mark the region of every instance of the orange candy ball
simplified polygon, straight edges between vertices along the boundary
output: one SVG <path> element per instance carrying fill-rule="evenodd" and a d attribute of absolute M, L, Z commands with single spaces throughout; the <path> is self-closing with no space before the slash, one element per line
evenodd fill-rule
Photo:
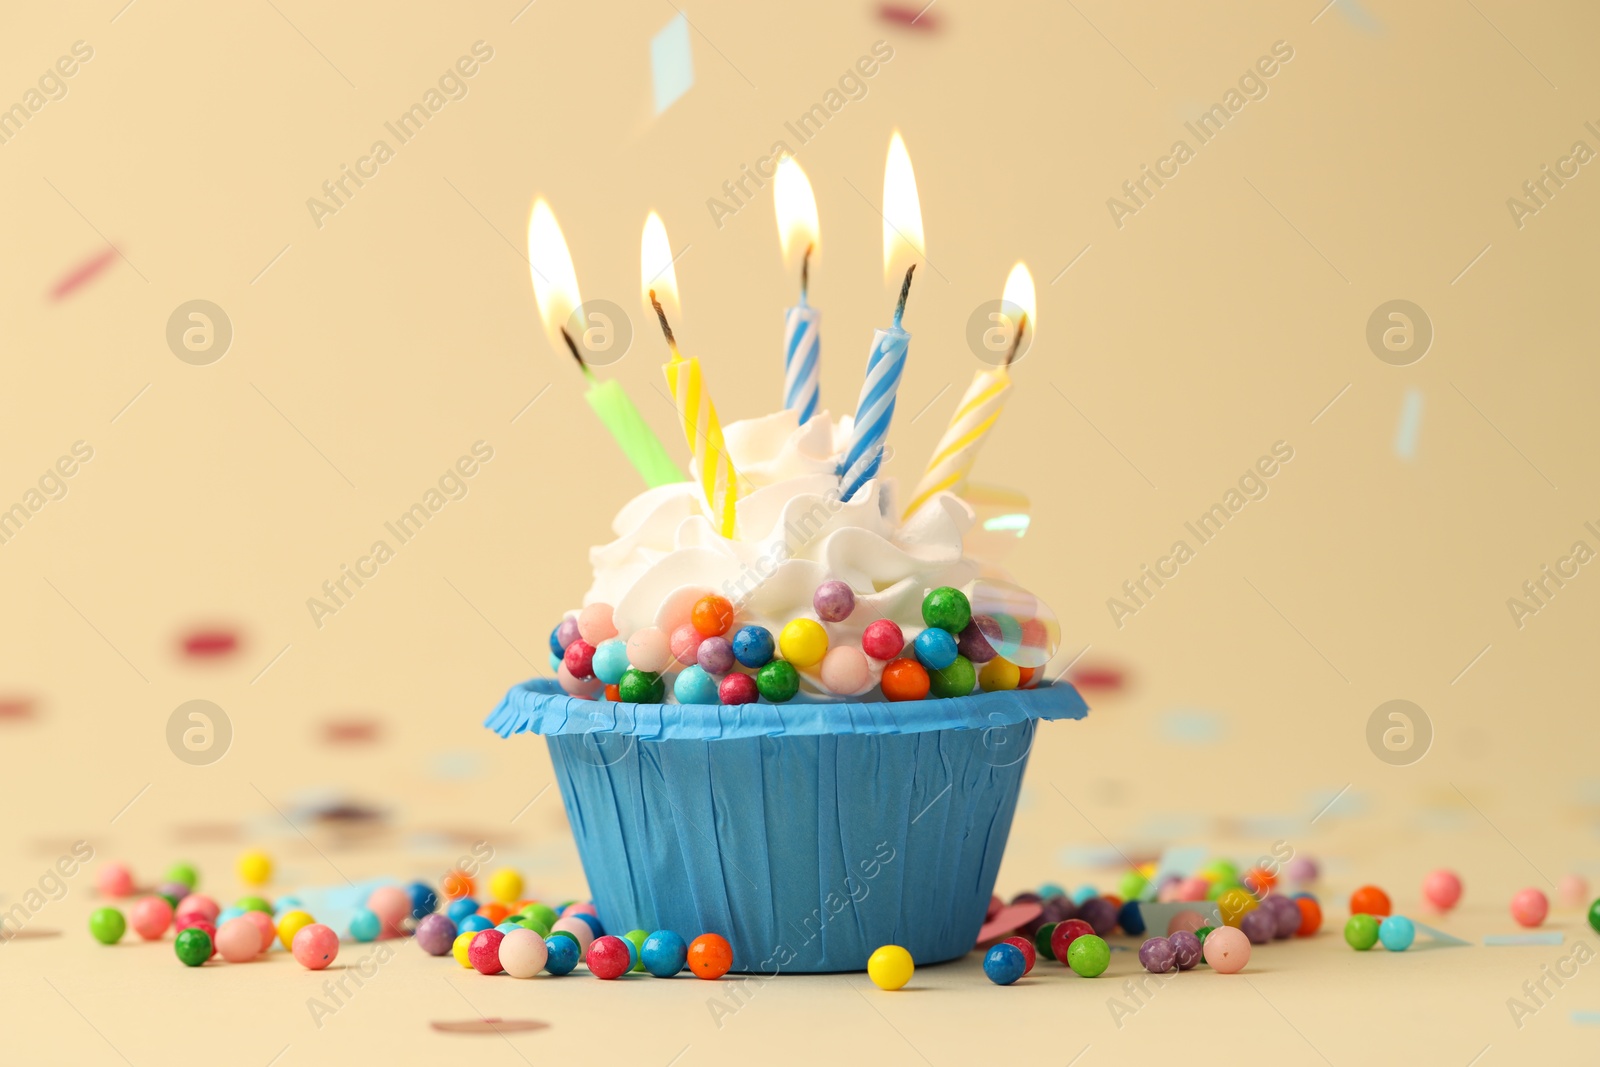
<path fill-rule="evenodd" d="M 1376 917 L 1387 917 L 1391 914 L 1392 906 L 1389 898 L 1385 892 L 1374 886 L 1363 886 L 1352 893 L 1350 900 L 1350 911 L 1352 915 L 1364 914 Z"/>
<path fill-rule="evenodd" d="M 496 902 L 491 902 L 480 907 L 478 914 L 496 925 L 500 924 L 512 913 L 510 908 L 503 904 Z"/>
<path fill-rule="evenodd" d="M 1322 913 L 1318 902 L 1308 897 L 1303 897 L 1294 899 L 1301 915 L 1301 923 L 1296 932 L 1296 936 L 1305 937 L 1314 934 L 1320 927 L 1322 923 Z"/>
<path fill-rule="evenodd" d="M 717 595 L 708 595 L 696 602 L 691 612 L 691 621 L 696 631 L 704 637 L 720 636 L 727 633 L 731 626 L 735 616 L 731 602 L 725 598 Z"/>
<path fill-rule="evenodd" d="M 621 701 L 620 689 L 617 684 L 606 684 L 604 691 L 605 699 L 613 701 Z"/>
<path fill-rule="evenodd" d="M 717 934 L 707 933 L 696 938 L 689 946 L 687 956 L 687 965 L 696 976 L 705 980 L 714 980 L 720 978 L 732 967 L 732 947 L 726 939 Z"/>
<path fill-rule="evenodd" d="M 472 896 L 476 889 L 474 879 L 465 872 L 458 868 L 447 873 L 442 880 L 441 889 L 445 898 L 451 900 Z"/>
<path fill-rule="evenodd" d="M 900 658 L 891 661 L 884 667 L 881 678 L 882 691 L 888 700 L 895 701 L 920 700 L 927 696 L 930 688 L 929 676 L 925 668 L 916 659 Z"/>

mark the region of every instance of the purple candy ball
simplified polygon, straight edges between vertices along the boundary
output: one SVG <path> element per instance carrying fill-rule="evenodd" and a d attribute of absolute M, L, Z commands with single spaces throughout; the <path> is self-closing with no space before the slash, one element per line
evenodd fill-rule
<path fill-rule="evenodd" d="M 189 896 L 193 891 L 186 883 L 175 881 L 168 881 L 159 884 L 156 890 L 158 895 L 180 901 L 185 897 Z"/>
<path fill-rule="evenodd" d="M 443 956 L 451 952 L 457 933 L 456 924 L 445 914 L 436 912 L 423 917 L 417 924 L 414 935 L 416 943 L 432 956 Z"/>
<path fill-rule="evenodd" d="M 1167 939 L 1174 952 L 1176 965 L 1180 971 L 1190 970 L 1196 966 L 1202 957 L 1203 948 L 1199 939 L 1194 933 L 1187 931 L 1177 931 Z"/>
<path fill-rule="evenodd" d="M 1116 927 L 1118 910 L 1114 904 L 1102 897 L 1095 897 L 1081 904 L 1077 917 L 1088 923 L 1093 929 L 1096 935 L 1104 937 Z"/>
<path fill-rule="evenodd" d="M 998 655 L 991 642 L 1000 640 L 1001 630 L 998 624 L 991 617 L 984 615 L 973 615 L 967 626 L 961 632 L 958 639 L 958 652 L 974 664 L 985 664 Z"/>
<path fill-rule="evenodd" d="M 1270 908 L 1276 924 L 1274 935 L 1276 939 L 1289 939 L 1295 936 L 1302 921 L 1302 915 L 1297 905 L 1289 898 L 1279 895 L 1274 895 L 1267 898 L 1262 906 Z"/>
<path fill-rule="evenodd" d="M 1297 856 L 1289 862 L 1285 870 L 1285 875 L 1290 883 L 1298 885 L 1306 885 L 1315 882 L 1319 875 L 1319 869 L 1315 860 L 1308 856 Z"/>
<path fill-rule="evenodd" d="M 556 629 L 556 641 L 564 650 L 575 640 L 579 638 L 580 634 L 576 616 L 567 614 Z"/>
<path fill-rule="evenodd" d="M 855 596 L 849 585 L 840 580 L 830 580 L 821 584 L 814 593 L 813 606 L 820 619 L 829 622 L 840 622 L 849 617 L 855 605 Z"/>
<path fill-rule="evenodd" d="M 1167 937 L 1152 937 L 1143 942 L 1138 953 L 1140 963 L 1149 972 L 1155 974 L 1164 974 L 1173 970 L 1177 964 L 1175 950 Z"/>
<path fill-rule="evenodd" d="M 1267 911 L 1259 907 L 1241 917 L 1239 928 L 1253 946 L 1270 942 L 1275 935 L 1277 925 L 1276 918 Z"/>
<path fill-rule="evenodd" d="M 697 653 L 697 663 L 707 673 L 716 676 L 722 676 L 732 669 L 734 658 L 731 643 L 723 636 L 713 636 L 704 639 L 699 645 Z"/>
<path fill-rule="evenodd" d="M 1077 916 L 1078 909 L 1070 897 L 1062 895 L 1053 897 L 1043 902 L 1041 918 L 1044 923 L 1060 923 Z"/>

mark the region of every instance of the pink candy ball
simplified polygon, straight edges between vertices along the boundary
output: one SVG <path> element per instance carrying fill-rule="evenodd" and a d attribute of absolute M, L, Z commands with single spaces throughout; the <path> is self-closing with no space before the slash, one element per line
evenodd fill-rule
<path fill-rule="evenodd" d="M 558 669 L 558 682 L 563 690 L 571 696 L 589 698 L 601 692 L 603 685 L 597 678 L 577 679 L 572 673 L 564 661 Z"/>
<path fill-rule="evenodd" d="M 214 923 L 220 911 L 220 907 L 213 899 L 206 895 L 192 893 L 182 899 L 177 906 L 175 915 L 180 918 L 197 914 L 209 923 Z"/>
<path fill-rule="evenodd" d="M 164 897 L 152 896 L 140 900 L 133 906 L 131 914 L 131 924 L 140 937 L 146 940 L 157 940 L 163 936 L 171 924 L 173 917 L 173 907 Z"/>
<path fill-rule="evenodd" d="M 412 906 L 410 895 L 402 888 L 397 886 L 383 886 L 373 891 L 366 903 L 366 907 L 378 917 L 383 925 L 384 932 L 390 936 L 397 936 L 402 932 L 401 925 L 403 921 L 410 913 Z"/>
<path fill-rule="evenodd" d="M 1186 909 L 1175 914 L 1169 922 L 1166 933 L 1169 937 L 1180 930 L 1193 933 L 1205 924 L 1204 919 L 1199 912 Z"/>
<path fill-rule="evenodd" d="M 468 951 L 469 962 L 474 969 L 484 975 L 496 975 L 503 969 L 499 957 L 499 947 L 505 936 L 499 929 L 489 929 L 477 933 L 469 944 Z"/>
<path fill-rule="evenodd" d="M 216 945 L 218 952 L 228 963 L 240 963 L 252 960 L 261 955 L 262 949 L 260 933 L 255 923 L 243 916 L 238 916 L 223 924 L 217 932 Z"/>
<path fill-rule="evenodd" d="M 1237 928 L 1223 926 L 1213 929 L 1203 942 L 1203 954 L 1206 962 L 1218 974 L 1232 974 L 1244 969 L 1251 955 L 1251 945 L 1246 935 Z"/>
<path fill-rule="evenodd" d="M 561 912 L 561 917 L 573 916 L 582 914 L 586 914 L 598 917 L 598 911 L 596 905 L 591 902 L 578 902 L 570 905 Z"/>
<path fill-rule="evenodd" d="M 627 650 L 629 665 L 640 670 L 652 673 L 664 672 L 671 663 L 674 651 L 665 632 L 655 626 L 647 626 L 636 631 L 627 640 Z"/>
<path fill-rule="evenodd" d="M 1459 901 L 1462 891 L 1461 879 L 1452 871 L 1441 869 L 1432 872 L 1425 877 L 1422 889 L 1424 899 L 1439 912 L 1447 912 Z"/>
<path fill-rule="evenodd" d="M 1548 913 L 1549 905 L 1547 897 L 1543 892 L 1533 888 L 1526 888 L 1516 893 L 1511 900 L 1510 911 L 1516 922 L 1525 927 L 1536 927 L 1542 924 Z"/>
<path fill-rule="evenodd" d="M 841 645 L 830 649 L 824 657 L 820 669 L 822 683 L 832 693 L 844 696 L 858 694 L 870 686 L 870 672 L 865 654 L 855 646 Z"/>
<path fill-rule="evenodd" d="M 586 681 L 594 677 L 593 664 L 595 645 L 581 638 L 567 646 L 563 655 L 562 664 L 575 679 Z"/>
<path fill-rule="evenodd" d="M 338 956 L 339 940 L 333 928 L 315 922 L 302 928 L 295 935 L 292 942 L 292 949 L 295 959 L 304 967 L 311 970 L 325 969 Z"/>
<path fill-rule="evenodd" d="M 552 934 L 563 931 L 572 934 L 578 941 L 581 956 L 586 955 L 588 948 L 594 937 L 593 928 L 586 922 L 574 916 L 562 916 L 551 928 Z"/>
<path fill-rule="evenodd" d="M 577 619 L 580 636 L 591 645 L 597 645 L 601 642 L 616 636 L 618 631 L 614 622 L 612 605 L 602 603 L 594 603 L 582 609 Z"/>
<path fill-rule="evenodd" d="M 655 621 L 657 627 L 665 633 L 671 634 L 680 627 L 692 621 L 692 612 L 694 604 L 712 591 L 708 589 L 699 587 L 683 587 L 666 596 L 658 609 Z"/>
<path fill-rule="evenodd" d="M 704 638 L 692 624 L 686 623 L 679 626 L 672 631 L 670 641 L 670 652 L 683 665 L 696 664 L 699 646 Z"/>
<path fill-rule="evenodd" d="M 1189 877 L 1180 882 L 1177 888 L 1178 900 L 1188 902 L 1199 902 L 1207 899 L 1211 885 L 1204 878 L 1196 877 Z"/>
<path fill-rule="evenodd" d="M 546 941 L 533 930 L 519 929 L 508 933 L 500 943 L 498 949 L 498 956 L 502 969 L 513 978 L 533 978 L 545 967 L 548 956 Z"/>
<path fill-rule="evenodd" d="M 113 862 L 101 867 L 97 873 L 96 882 L 100 893 L 108 897 L 119 898 L 130 896 L 133 891 L 133 881 L 131 873 L 125 864 Z"/>
<path fill-rule="evenodd" d="M 260 940 L 260 952 L 267 952 L 277 939 L 277 932 L 273 922 L 272 917 L 263 912 L 252 910 L 240 917 L 250 922 L 257 930 Z"/>
<path fill-rule="evenodd" d="M 1589 903 L 1589 886 L 1587 880 L 1577 874 L 1569 874 L 1562 877 L 1558 884 L 1558 893 L 1563 906 L 1570 907 L 1583 907 Z"/>

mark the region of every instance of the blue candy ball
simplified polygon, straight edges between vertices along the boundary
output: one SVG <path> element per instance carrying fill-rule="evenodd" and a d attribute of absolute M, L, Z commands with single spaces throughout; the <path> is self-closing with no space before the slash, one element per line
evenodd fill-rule
<path fill-rule="evenodd" d="M 1384 948 L 1390 951 L 1403 951 L 1410 947 L 1414 940 L 1415 930 L 1413 922 L 1404 916 L 1392 915 L 1381 920 L 1378 933 Z"/>
<path fill-rule="evenodd" d="M 219 912 L 214 922 L 214 927 L 218 929 L 227 922 L 234 918 L 240 917 L 245 914 L 244 909 L 235 906 L 231 906 Z"/>
<path fill-rule="evenodd" d="M 633 971 L 640 963 L 641 959 L 638 947 L 634 943 L 630 938 L 625 937 L 620 938 L 628 948 L 630 958 L 628 971 Z"/>
<path fill-rule="evenodd" d="M 675 697 L 680 704 L 719 704 L 718 683 L 713 676 L 697 665 L 690 665 L 681 671 L 675 680 L 673 689 Z"/>
<path fill-rule="evenodd" d="M 560 627 L 559 624 L 550 632 L 549 639 L 549 648 L 553 658 L 559 659 L 564 653 L 564 649 L 559 640 L 559 633 Z"/>
<path fill-rule="evenodd" d="M 274 917 L 281 916 L 291 910 L 303 909 L 303 906 L 299 898 L 292 896 L 286 896 L 278 899 L 274 905 Z"/>
<path fill-rule="evenodd" d="M 1055 883 L 1045 883 L 1038 891 L 1038 895 L 1043 899 L 1048 900 L 1054 897 L 1062 897 L 1066 896 L 1066 892 L 1063 887 Z"/>
<path fill-rule="evenodd" d="M 999 944 L 992 947 L 984 957 L 983 968 L 986 975 L 996 985 L 1010 985 L 1022 977 L 1026 970 L 1026 960 L 1020 949 L 1013 945 Z"/>
<path fill-rule="evenodd" d="M 585 913 L 574 913 L 574 917 L 584 921 L 592 930 L 595 937 L 603 936 L 605 931 L 599 919 L 595 916 Z"/>
<path fill-rule="evenodd" d="M 958 654 L 958 645 L 955 636 L 942 629 L 931 627 L 922 631 L 913 642 L 914 652 L 917 659 L 927 670 L 941 670 L 953 664 Z"/>
<path fill-rule="evenodd" d="M 356 911 L 352 917 L 349 926 L 350 934 L 353 939 L 359 942 L 373 942 L 381 932 L 381 921 L 375 913 L 362 907 Z"/>
<path fill-rule="evenodd" d="M 467 917 L 476 914 L 480 906 L 479 902 L 470 897 L 463 897 L 448 903 L 446 910 L 447 917 L 458 924 Z"/>
<path fill-rule="evenodd" d="M 1073 891 L 1072 898 L 1075 904 L 1081 905 L 1087 901 L 1098 896 L 1098 891 L 1095 887 L 1088 885 L 1084 885 L 1079 887 Z"/>
<path fill-rule="evenodd" d="M 458 922 L 458 934 L 464 932 L 478 932 L 489 929 L 493 926 L 486 917 L 474 914 L 465 917 Z"/>
<path fill-rule="evenodd" d="M 629 666 L 626 642 L 619 638 L 611 638 L 600 643 L 595 649 L 593 657 L 593 672 L 604 683 L 610 685 L 618 684 Z"/>
<path fill-rule="evenodd" d="M 516 930 L 526 929 L 518 923 L 508 920 L 496 925 L 495 929 L 504 934 L 508 934 Z"/>
<path fill-rule="evenodd" d="M 432 913 L 437 909 L 438 897 L 434 889 L 421 882 L 414 882 L 406 888 L 410 896 L 412 905 L 411 914 L 413 919 L 419 920 Z"/>
<path fill-rule="evenodd" d="M 746 625 L 738 630 L 732 640 L 732 649 L 735 659 L 743 666 L 754 669 L 765 665 L 773 658 L 775 646 L 773 635 L 766 628 L 755 625 Z"/>
<path fill-rule="evenodd" d="M 567 936 L 558 936 L 546 940 L 547 952 L 546 970 L 552 975 L 559 976 L 568 974 L 576 967 L 579 960 L 579 948 L 576 941 Z"/>
<path fill-rule="evenodd" d="M 667 978 L 677 974 L 685 967 L 688 947 L 681 936 L 669 930 L 657 930 L 645 939 L 640 954 L 645 970 L 654 977 Z"/>
<path fill-rule="evenodd" d="M 562 656 L 552 655 L 550 658 L 550 667 L 552 672 L 558 672 L 564 660 Z"/>
<path fill-rule="evenodd" d="M 1117 923 L 1129 936 L 1141 936 L 1146 932 L 1146 926 L 1139 904 L 1135 901 L 1128 901 L 1122 905 L 1117 914 Z"/>

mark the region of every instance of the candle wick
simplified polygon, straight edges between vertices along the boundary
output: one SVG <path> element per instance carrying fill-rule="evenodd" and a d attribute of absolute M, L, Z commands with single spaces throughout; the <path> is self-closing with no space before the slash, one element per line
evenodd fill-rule
<path fill-rule="evenodd" d="M 564 325 L 560 329 L 562 337 L 585 377 L 593 380 L 592 371 L 583 359 L 575 342 Z"/>
<path fill-rule="evenodd" d="M 807 302 L 809 283 L 809 262 L 815 245 L 809 243 L 803 257 L 802 263 L 800 296 L 802 305 Z"/>
<path fill-rule="evenodd" d="M 1019 318 L 1016 331 L 1014 335 L 1003 366 L 1008 369 L 1018 352 L 1027 324 L 1027 317 L 1026 312 L 1022 312 Z"/>
<path fill-rule="evenodd" d="M 649 299 L 656 313 L 667 343 L 674 359 L 680 358 L 674 335 L 661 304 L 657 298 L 653 289 L 649 291 Z"/>
<path fill-rule="evenodd" d="M 894 316 L 894 325 L 896 329 L 900 328 L 911 284 L 913 274 L 916 264 L 912 264 L 908 269 L 905 275 Z"/>

